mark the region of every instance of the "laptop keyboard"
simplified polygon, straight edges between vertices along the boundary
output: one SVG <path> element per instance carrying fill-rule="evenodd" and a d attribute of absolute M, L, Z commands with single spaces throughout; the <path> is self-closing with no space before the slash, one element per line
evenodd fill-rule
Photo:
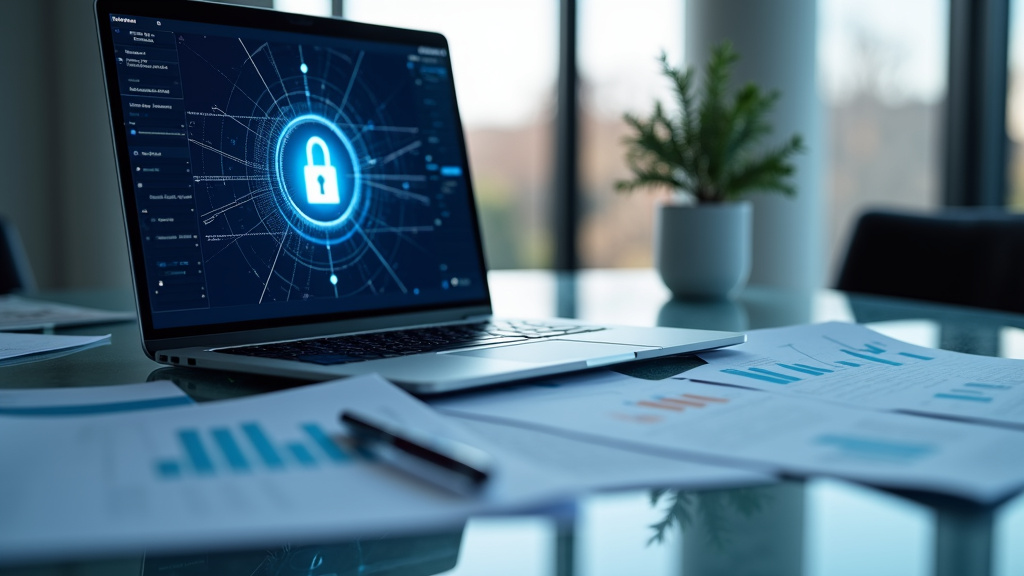
<path fill-rule="evenodd" d="M 324 365 L 333 365 L 478 346 L 516 342 L 525 342 L 534 339 L 596 331 L 601 327 L 559 324 L 531 321 L 487 321 L 478 323 L 430 327 L 339 336 L 221 349 L 217 352 L 239 355 L 292 360 Z"/>

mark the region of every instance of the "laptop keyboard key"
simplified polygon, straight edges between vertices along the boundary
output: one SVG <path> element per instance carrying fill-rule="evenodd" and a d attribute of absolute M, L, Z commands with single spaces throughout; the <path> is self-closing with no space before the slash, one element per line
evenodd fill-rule
<path fill-rule="evenodd" d="M 529 341 L 540 338 L 600 330 L 600 328 L 574 325 L 553 325 L 534 322 L 517 322 L 502 321 L 460 325 L 454 325 L 349 335 L 220 349 L 222 353 L 269 358 L 295 360 L 324 365 L 333 365 L 479 346 Z"/>

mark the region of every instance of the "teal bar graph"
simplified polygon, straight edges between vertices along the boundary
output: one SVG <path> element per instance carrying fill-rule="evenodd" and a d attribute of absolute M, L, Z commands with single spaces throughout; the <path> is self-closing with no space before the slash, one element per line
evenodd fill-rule
<path fill-rule="evenodd" d="M 827 361 L 829 365 L 857 368 L 878 364 L 895 367 L 904 366 L 906 361 L 929 361 L 934 359 L 933 357 L 911 352 L 888 350 L 884 345 L 876 343 L 865 343 L 861 345 L 856 345 L 825 336 L 824 338 L 837 345 L 837 352 L 857 360 L 853 362 L 849 359 Z M 798 364 L 792 365 L 803 369 L 820 370 L 818 367 L 805 364 Z M 824 362 L 820 357 L 813 359 Z"/>
<path fill-rule="evenodd" d="M 844 349 L 841 352 L 860 359 L 881 364 L 893 366 L 900 366 L 903 364 L 900 363 L 862 353 Z"/>
<path fill-rule="evenodd" d="M 221 451 L 224 455 L 229 465 L 233 470 L 240 471 L 249 471 L 250 467 L 239 446 L 230 431 L 225 428 L 219 428 L 212 431 L 213 436 Z"/>
<path fill-rule="evenodd" d="M 214 471 L 213 463 L 208 454 L 197 431 L 193 430 L 187 430 L 179 432 L 179 438 L 184 449 L 193 468 L 197 473 L 204 474 L 212 474 Z"/>
<path fill-rule="evenodd" d="M 176 431 L 176 440 L 180 451 L 178 457 L 160 458 L 154 462 L 153 471 L 162 480 L 178 480 L 188 477 L 215 477 L 253 473 L 261 471 L 278 471 L 294 468 L 311 469 L 323 465 L 337 465 L 352 462 L 354 457 L 340 447 L 325 430 L 313 423 L 301 424 L 293 436 L 284 441 L 277 440 L 257 422 L 245 422 L 236 427 L 219 426 L 208 429 L 189 428 Z"/>
<path fill-rule="evenodd" d="M 752 372 L 792 382 L 800 381 L 802 379 L 797 377 L 791 376 L 777 372 L 759 368 L 752 367 L 747 370 Z"/>
<path fill-rule="evenodd" d="M 828 434 L 816 438 L 817 443 L 834 447 L 846 454 L 851 456 L 875 459 L 910 461 L 927 456 L 935 451 L 935 447 L 927 444 L 905 443 L 886 440 L 854 436 Z"/>
<path fill-rule="evenodd" d="M 934 395 L 934 398 L 966 401 L 988 403 L 992 401 L 992 398 L 983 396 L 979 396 L 959 394 L 940 393 Z"/>
<path fill-rule="evenodd" d="M 979 383 L 970 382 L 962 385 L 966 387 L 990 390 L 1007 390 L 1012 387 L 1008 385 L 995 384 L 983 383 Z"/>
<path fill-rule="evenodd" d="M 294 457 L 299 464 L 308 467 L 312 467 L 316 465 L 316 459 L 304 445 L 300 443 L 290 443 L 287 447 L 289 451 Z"/>
<path fill-rule="evenodd" d="M 787 377 L 777 377 L 734 369 L 724 369 L 720 371 L 727 374 L 736 375 L 777 384 L 789 384 L 793 381 Z"/>
<path fill-rule="evenodd" d="M 827 369 L 822 367 L 806 365 L 806 364 L 795 363 L 794 366 L 823 373 L 831 373 L 835 370 Z"/>
<path fill-rule="evenodd" d="M 259 425 L 255 423 L 248 423 L 241 426 L 243 431 L 266 465 L 271 468 L 284 468 L 284 462 L 271 443 Z"/>
<path fill-rule="evenodd" d="M 834 372 L 831 370 L 824 370 L 804 365 L 796 364 L 791 365 L 789 364 L 778 364 L 779 367 L 796 372 L 816 376 L 820 376 L 826 373 Z"/>
<path fill-rule="evenodd" d="M 181 476 L 181 468 L 179 463 L 175 461 L 161 461 L 157 463 L 157 474 L 162 478 L 168 479 L 169 478 L 176 478 Z"/>
<path fill-rule="evenodd" d="M 301 427 L 324 452 L 330 459 L 336 462 L 344 462 L 350 460 L 349 455 L 342 451 L 338 445 L 326 435 L 320 427 L 314 424 L 306 424 Z"/>

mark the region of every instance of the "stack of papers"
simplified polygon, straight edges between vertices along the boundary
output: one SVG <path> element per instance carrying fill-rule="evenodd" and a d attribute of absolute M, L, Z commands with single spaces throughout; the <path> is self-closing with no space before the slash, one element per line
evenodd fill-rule
<path fill-rule="evenodd" d="M 830 403 L 681 380 L 646 381 L 608 371 L 437 402 L 435 406 L 447 414 L 518 425 L 583 440 L 682 459 L 744 467 L 760 472 L 834 476 L 892 488 L 934 491 L 985 503 L 997 502 L 1024 488 L 1024 467 L 1018 458 L 1007 458 L 1007 454 L 1024 454 L 1024 433 L 927 418 L 854 409 Z"/>
<path fill-rule="evenodd" d="M 36 558 L 78 557 L 125 552 L 223 548 L 351 538 L 385 533 L 392 534 L 460 525 L 469 515 L 521 509 L 550 503 L 577 493 L 581 484 L 591 488 L 623 487 L 663 482 L 693 487 L 750 485 L 771 481 L 764 474 L 623 451 L 566 439 L 554 439 L 537 461 L 526 457 L 538 444 L 535 432 L 491 426 L 486 438 L 446 417 L 377 376 L 364 376 L 233 400 L 133 412 L 69 416 L 0 416 L 0 457 L 5 470 L 0 479 L 0 559 L 7 563 Z M 337 417 L 345 409 L 353 409 L 429 435 L 462 441 L 490 452 L 500 466 L 482 494 L 460 497 L 369 458 L 353 447 Z"/>
<path fill-rule="evenodd" d="M 521 426 L 587 441 L 695 461 L 741 466 L 769 473 L 834 476 L 892 488 L 939 492 L 983 503 L 994 503 L 1024 489 L 1024 463 L 1007 455 L 1024 454 L 1024 360 L 983 357 L 912 346 L 857 325 L 828 323 L 750 332 L 745 344 L 699 355 L 708 364 L 688 370 L 674 379 L 650 382 L 611 372 L 591 373 L 437 402 L 435 406 L 449 415 Z"/>
<path fill-rule="evenodd" d="M 232 400 L 148 411 L 76 417 L 0 417 L 0 459 L 8 470 L 0 478 L 0 557 L 7 561 L 60 554 L 78 557 L 120 551 L 157 550 L 214 546 L 280 544 L 282 539 L 315 540 L 407 530 L 459 521 L 469 514 L 527 502 L 565 486 L 553 485 L 539 469 L 515 469 L 478 498 L 458 498 L 364 458 L 346 442 L 337 414 L 352 406 L 433 432 L 457 437 L 468 434 L 386 381 L 373 376 Z"/>
<path fill-rule="evenodd" d="M 0 519 L 0 562 L 139 551 L 166 552 L 353 538 L 453 527 L 472 515 L 537 509 L 585 491 L 660 486 L 695 490 L 770 483 L 778 474 L 834 476 L 884 487 L 939 492 L 990 505 L 1024 489 L 1024 403 L 1024 361 L 978 357 L 912 346 L 852 324 L 828 324 L 751 332 L 747 345 L 701 355 L 708 364 L 658 382 L 607 371 L 595 371 L 424 403 L 377 376 L 364 376 L 249 397 L 195 405 L 170 383 L 52 391 L 3 391 L 0 395 Z M 339 421 L 340 412 L 351 409 L 400 428 L 468 444 L 488 453 L 498 465 L 482 492 L 462 497 L 398 470 L 358 449 Z"/>
<path fill-rule="evenodd" d="M 59 357 L 91 348 L 108 344 L 110 340 L 110 335 L 94 336 L 81 336 L 38 334 L 10 333 L 0 332 L 0 366 L 10 365 Z"/>
<path fill-rule="evenodd" d="M 746 387 L 793 397 L 821 400 L 862 408 L 910 412 L 1024 429 L 1024 360 L 986 357 L 915 346 L 884 336 L 859 325 L 833 322 L 821 324 L 753 331 L 744 345 L 699 355 L 709 364 L 680 374 L 680 378 Z"/>

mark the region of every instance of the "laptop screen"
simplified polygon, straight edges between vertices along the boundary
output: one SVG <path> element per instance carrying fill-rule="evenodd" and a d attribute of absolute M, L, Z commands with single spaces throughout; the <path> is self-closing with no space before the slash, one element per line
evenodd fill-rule
<path fill-rule="evenodd" d="M 148 308 L 152 329 L 168 335 L 185 334 L 184 327 L 241 329 L 488 303 L 484 265 L 446 42 L 440 35 L 193 3 L 119 3 L 129 11 L 100 13 L 100 31 L 140 308 Z M 222 21 L 236 10 L 246 18 Z"/>

